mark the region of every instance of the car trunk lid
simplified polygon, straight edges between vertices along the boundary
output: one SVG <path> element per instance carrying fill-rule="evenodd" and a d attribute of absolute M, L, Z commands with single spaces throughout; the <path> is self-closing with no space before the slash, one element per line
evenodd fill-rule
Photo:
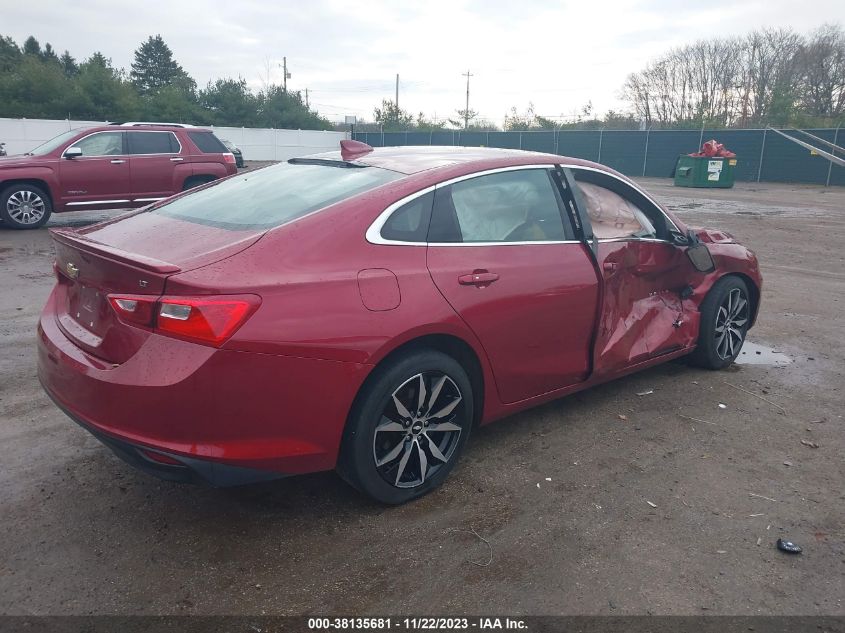
<path fill-rule="evenodd" d="M 86 352 L 113 364 L 120 364 L 131 358 L 151 333 L 149 329 L 121 322 L 108 300 L 111 294 L 160 296 L 164 293 L 167 278 L 171 275 L 208 265 L 242 251 L 259 239 L 263 231 L 231 231 L 186 222 L 150 213 L 140 213 L 117 222 L 109 222 L 77 231 L 63 229 L 53 230 L 52 235 L 56 245 L 57 299 L 57 322 L 67 337 Z"/>

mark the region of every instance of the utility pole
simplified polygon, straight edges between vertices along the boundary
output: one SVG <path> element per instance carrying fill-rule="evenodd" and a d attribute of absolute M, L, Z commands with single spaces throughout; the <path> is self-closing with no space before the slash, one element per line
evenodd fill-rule
<path fill-rule="evenodd" d="M 283 57 L 283 65 L 282 63 L 283 71 L 283 89 L 286 94 L 287 92 L 287 79 L 291 78 L 291 74 L 287 71 L 286 58 L 287 57 Z"/>
<path fill-rule="evenodd" d="M 464 129 L 466 130 L 468 128 L 469 112 L 469 96 L 470 92 L 469 87 L 469 80 L 472 75 L 468 69 L 467 73 L 461 75 L 467 77 L 466 97 L 466 104 L 464 116 L 465 121 L 465 125 Z"/>
<path fill-rule="evenodd" d="M 310 108 L 309 103 L 309 99 L 308 88 L 306 88 L 305 91 L 305 99 L 306 109 L 308 109 Z"/>
<path fill-rule="evenodd" d="M 398 113 L 399 105 L 399 75 L 397 72 L 396 76 L 395 93 L 395 103 L 397 111 Z"/>

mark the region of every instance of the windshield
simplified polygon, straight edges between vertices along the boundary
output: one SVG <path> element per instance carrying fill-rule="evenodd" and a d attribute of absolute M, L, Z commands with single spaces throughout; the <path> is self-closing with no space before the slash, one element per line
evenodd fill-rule
<path fill-rule="evenodd" d="M 27 155 L 40 156 L 46 155 L 56 149 L 75 136 L 79 134 L 81 130 L 78 129 L 65 132 L 42 144 L 27 153 Z"/>
<path fill-rule="evenodd" d="M 174 200 L 153 209 L 155 213 L 179 219 L 233 230 L 264 229 L 278 226 L 345 199 L 370 190 L 402 177 L 399 173 L 374 167 L 353 167 L 307 164 L 282 163 L 259 170 L 232 177 L 216 185 Z"/>

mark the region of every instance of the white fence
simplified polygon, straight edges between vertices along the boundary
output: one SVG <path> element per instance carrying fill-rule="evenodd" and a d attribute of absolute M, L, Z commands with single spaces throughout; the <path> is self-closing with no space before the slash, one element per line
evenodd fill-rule
<path fill-rule="evenodd" d="M 346 132 L 254 128 L 212 127 L 219 138 L 227 139 L 240 148 L 246 160 L 283 160 L 315 153 L 339 149 L 339 141 L 347 137 Z M 0 142 L 6 142 L 6 150 L 9 155 L 25 153 L 57 135 L 72 129 L 104 125 L 104 122 L 67 120 L 19 119 L 0 118 Z"/>

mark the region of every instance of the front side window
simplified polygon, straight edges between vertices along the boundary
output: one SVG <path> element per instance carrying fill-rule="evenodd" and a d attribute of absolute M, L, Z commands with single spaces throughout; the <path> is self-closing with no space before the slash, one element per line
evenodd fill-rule
<path fill-rule="evenodd" d="M 100 132 L 84 138 L 76 142 L 71 146 L 81 148 L 83 156 L 111 156 L 123 154 L 123 132 Z"/>
<path fill-rule="evenodd" d="M 633 187 L 607 173 L 576 168 L 572 170 L 595 236 L 599 239 L 668 239 L 668 230 L 671 223 L 659 208 Z"/>
<path fill-rule="evenodd" d="M 655 229 L 651 222 L 637 206 L 619 194 L 595 184 L 582 182 L 577 185 L 580 189 L 595 236 L 600 239 L 608 239 L 634 237 L 647 238 L 652 238 L 656 237 Z"/>
<path fill-rule="evenodd" d="M 178 153 L 179 143 L 172 132 L 155 132 L 151 131 L 137 132 L 128 132 L 129 153 L 138 155 Z"/>
<path fill-rule="evenodd" d="M 153 212 L 178 219 L 232 230 L 265 229 L 281 225 L 338 202 L 373 189 L 402 177 L 399 173 L 375 167 L 352 168 L 319 164 L 298 164 L 287 162 L 229 178 L 215 185 L 175 199 L 153 209 Z"/>
<path fill-rule="evenodd" d="M 437 190 L 429 238 L 429 242 L 461 242 L 466 243 L 501 242 L 505 243 L 547 241 L 561 241 L 566 239 L 558 201 L 548 169 L 525 169 L 490 174 L 461 181 Z"/>

